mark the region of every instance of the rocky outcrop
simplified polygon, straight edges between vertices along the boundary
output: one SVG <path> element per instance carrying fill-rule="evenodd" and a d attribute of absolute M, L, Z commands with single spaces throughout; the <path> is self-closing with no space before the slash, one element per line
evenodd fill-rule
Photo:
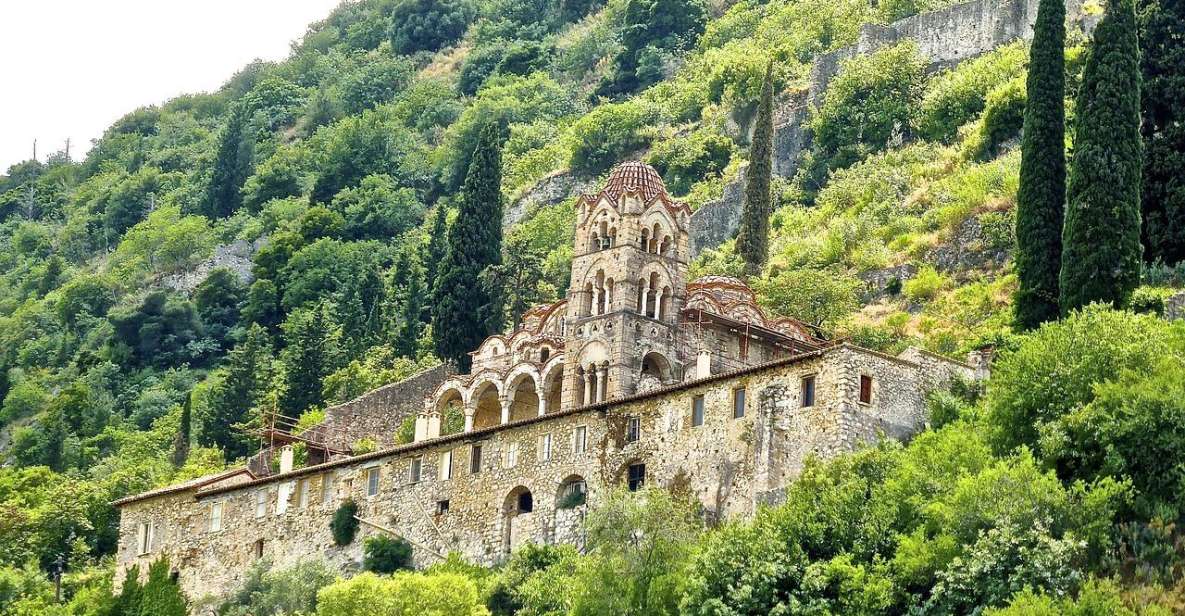
<path fill-rule="evenodd" d="M 1169 320 L 1185 319 L 1185 292 L 1180 292 L 1165 300 L 1164 305 L 1164 317 Z"/>
<path fill-rule="evenodd" d="M 508 229 L 524 219 L 534 209 L 558 204 L 574 196 L 592 189 L 596 185 L 592 180 L 581 180 L 570 170 L 560 170 L 547 175 L 536 183 L 520 196 L 509 203 L 503 212 L 503 228 Z"/>
<path fill-rule="evenodd" d="M 256 252 L 266 244 L 267 238 L 260 238 L 253 242 L 242 240 L 216 246 L 211 257 L 189 270 L 168 276 L 161 280 L 161 285 L 175 291 L 190 293 L 215 269 L 224 268 L 233 271 L 244 284 L 252 283 L 252 258 Z"/>

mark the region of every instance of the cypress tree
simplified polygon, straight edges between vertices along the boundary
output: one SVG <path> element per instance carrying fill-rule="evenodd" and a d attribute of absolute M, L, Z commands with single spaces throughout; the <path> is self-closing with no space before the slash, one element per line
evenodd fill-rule
<path fill-rule="evenodd" d="M 502 218 L 500 130 L 496 123 L 491 122 L 482 129 L 470 163 L 461 196 L 458 215 L 448 234 L 448 245 L 435 282 L 432 325 L 435 348 L 441 358 L 454 361 L 461 370 L 468 370 L 470 361 L 468 353 L 493 332 L 493 324 L 499 321 L 493 295 L 481 283 L 481 275 L 486 268 L 501 263 Z"/>
<path fill-rule="evenodd" d="M 192 391 L 186 394 L 185 400 L 182 406 L 178 432 L 175 438 L 172 460 L 174 466 L 177 467 L 183 466 L 188 457 L 190 449 L 191 429 L 192 420 L 191 415 Z"/>
<path fill-rule="evenodd" d="M 284 371 L 284 385 L 279 404 L 283 414 L 296 418 L 306 410 L 324 405 L 323 379 L 340 367 L 341 351 L 341 329 L 335 325 L 329 302 L 323 302 L 315 308 L 295 310 L 283 326 L 286 345 L 281 355 Z"/>
<path fill-rule="evenodd" d="M 1140 135 L 1140 88 L 1139 55 L 1133 0 L 1112 0 L 1094 34 L 1094 41 L 1088 56 L 1076 110 L 1077 115 L 1073 158 L 1071 164 L 1063 242 L 1064 254 L 1060 280 L 1061 296 L 1060 306 L 1063 314 L 1094 302 L 1124 305 L 1139 282 L 1142 250 L 1140 239 L 1140 187 L 1142 163 L 1142 143 Z"/>
<path fill-rule="evenodd" d="M 254 150 L 254 138 L 251 136 L 248 105 L 236 102 L 231 108 L 227 123 L 222 132 L 211 178 L 202 205 L 202 214 L 210 218 L 223 218 L 235 212 L 242 204 L 241 189 L 251 173 Z"/>
<path fill-rule="evenodd" d="M 1185 44 L 1185 2 L 1178 0 L 1143 0 L 1138 7 L 1139 40 L 1142 50 L 1142 130 L 1144 141 L 1144 173 L 1141 191 L 1144 232 L 1145 259 L 1149 261 L 1161 260 L 1169 264 L 1185 261 L 1185 170 Z"/>
<path fill-rule="evenodd" d="M 427 246 L 425 264 L 425 287 L 430 290 L 434 288 L 437 274 L 440 264 L 443 260 L 448 247 L 448 227 L 447 222 L 448 208 L 439 204 L 435 209 L 432 228 L 430 232 L 429 242 Z"/>
<path fill-rule="evenodd" d="M 1020 181 L 1017 195 L 1016 226 L 1017 248 L 1015 256 L 1019 285 L 1014 304 L 1017 327 L 1023 330 L 1032 329 L 1047 321 L 1056 320 L 1059 314 L 1059 279 L 1062 251 L 1062 229 L 1065 204 L 1065 75 L 1064 60 L 1065 38 L 1065 8 L 1063 0 L 1041 0 L 1035 24 L 1027 80 L 1027 102 L 1024 110 Z"/>
<path fill-rule="evenodd" d="M 419 339 L 424 325 L 420 318 L 424 310 L 424 290 L 421 275 L 418 268 L 414 268 L 410 273 L 405 298 L 403 304 L 402 317 L 396 339 L 395 350 L 399 355 L 414 359 L 417 355 Z"/>
<path fill-rule="evenodd" d="M 271 385 L 272 371 L 271 342 L 265 329 L 254 323 L 247 331 L 245 338 L 228 354 L 225 377 L 211 390 L 209 402 L 209 414 L 204 422 L 200 440 L 203 445 L 217 447 L 223 450 L 226 458 L 232 460 L 250 453 L 252 441 L 238 429 L 250 421 L 250 411 L 262 402 Z"/>
<path fill-rule="evenodd" d="M 746 270 L 750 275 L 758 274 L 768 255 L 769 220 L 772 210 L 770 189 L 772 169 L 773 123 L 772 61 L 768 66 L 763 85 L 750 152 L 750 159 L 746 179 L 746 187 L 740 227 L 736 243 L 736 250 L 745 262 Z"/>
<path fill-rule="evenodd" d="M 167 558 L 163 556 L 149 565 L 148 580 L 140 591 L 138 611 L 134 612 L 140 616 L 187 616 L 188 612 L 186 600 L 177 583 L 172 578 Z"/>

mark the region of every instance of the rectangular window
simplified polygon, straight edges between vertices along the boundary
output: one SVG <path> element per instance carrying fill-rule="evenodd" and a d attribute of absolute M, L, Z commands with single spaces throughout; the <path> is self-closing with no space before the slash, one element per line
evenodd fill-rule
<path fill-rule="evenodd" d="M 813 407 L 815 403 L 815 376 L 813 375 L 803 376 L 801 383 L 801 393 L 802 407 Z"/>
<path fill-rule="evenodd" d="M 540 436 L 537 451 L 538 461 L 548 461 L 551 459 L 552 451 L 552 435 L 549 433 Z"/>
<path fill-rule="evenodd" d="M 693 397 L 692 420 L 692 426 L 701 426 L 704 422 L 704 395 L 698 395 Z"/>
<path fill-rule="evenodd" d="M 628 470 L 628 489 L 631 491 L 638 491 L 644 487 L 646 474 L 645 464 L 638 463 L 629 465 Z"/>
<path fill-rule="evenodd" d="M 441 453 L 439 464 L 439 480 L 450 480 L 452 477 L 452 462 L 453 454 L 452 449 Z"/>
<path fill-rule="evenodd" d="M 377 496 L 379 489 L 380 470 L 377 466 L 366 469 L 366 494 L 367 498 Z"/>
<path fill-rule="evenodd" d="M 223 509 L 223 502 L 216 502 L 211 504 L 210 515 L 210 532 L 216 532 L 220 531 L 222 527 Z"/>
<path fill-rule="evenodd" d="M 333 492 L 333 477 L 331 473 L 326 473 L 322 476 L 321 487 L 321 501 L 323 505 L 328 505 L 332 504 L 334 495 Z"/>
<path fill-rule="evenodd" d="M 862 404 L 871 404 L 872 400 L 872 391 L 873 381 L 871 376 L 861 374 L 860 380 L 859 402 Z"/>
<path fill-rule="evenodd" d="M 281 515 L 287 512 L 293 487 L 293 483 L 285 483 L 278 486 L 277 493 L 276 514 Z"/>
<path fill-rule="evenodd" d="M 746 390 L 743 388 L 738 388 L 733 390 L 733 418 L 742 418 L 745 416 L 746 406 Z"/>
<path fill-rule="evenodd" d="M 474 475 L 481 473 L 482 459 L 482 445 L 478 444 L 474 444 L 471 448 L 470 467 L 470 473 Z"/>
<path fill-rule="evenodd" d="M 450 504 L 448 499 L 437 501 L 436 513 L 439 515 L 448 513 Z"/>
<path fill-rule="evenodd" d="M 413 483 L 419 482 L 422 480 L 423 460 L 423 456 L 418 456 L 410 459 L 409 472 L 409 481 Z"/>
<path fill-rule="evenodd" d="M 255 517 L 258 518 L 265 516 L 267 508 L 267 494 L 266 490 L 261 490 L 256 493 L 256 504 Z"/>
<path fill-rule="evenodd" d="M 511 443 L 507 445 L 506 453 L 505 466 L 507 468 L 512 468 L 517 465 L 518 457 L 518 443 Z"/>
<path fill-rule="evenodd" d="M 576 454 L 584 453 L 587 449 L 587 426 L 577 426 L 574 431 L 574 437 L 573 452 Z"/>
<path fill-rule="evenodd" d="M 150 521 L 139 524 L 138 535 L 138 554 L 143 555 L 148 554 L 151 550 L 153 541 L 154 527 L 153 523 Z"/>
<path fill-rule="evenodd" d="M 625 439 L 627 443 L 630 443 L 638 441 L 640 437 L 640 418 L 636 416 L 627 417 L 627 419 Z"/>

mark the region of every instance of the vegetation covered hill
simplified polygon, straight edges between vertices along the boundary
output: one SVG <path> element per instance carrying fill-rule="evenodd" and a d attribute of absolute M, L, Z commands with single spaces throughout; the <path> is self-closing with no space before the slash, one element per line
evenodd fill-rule
<path fill-rule="evenodd" d="M 116 540 L 115 498 L 239 463 L 259 447 L 248 431 L 266 408 L 315 424 L 322 408 L 456 355 L 466 335 L 504 328 L 530 305 L 565 293 L 571 253 L 572 201 L 531 211 L 504 234 L 494 193 L 512 201 L 558 170 L 592 182 L 619 161 L 639 156 L 659 169 L 671 191 L 695 207 L 718 197 L 747 158 L 767 67 L 774 92 L 804 87 L 814 56 L 855 42 L 860 28 L 948 5 L 945 0 L 779 0 L 717 4 L 694 0 L 362 0 L 343 4 L 296 43 L 288 60 L 247 66 L 218 90 L 132 111 L 109 128 L 82 162 L 59 156 L 14 165 L 0 180 L 0 451 L 0 614 L 165 614 L 175 606 L 164 569 L 142 591 L 110 597 L 110 560 Z M 263 572 L 225 612 L 356 614 L 357 597 L 391 597 L 387 614 L 416 613 L 447 597 L 449 613 L 936 613 L 1110 613 L 1152 602 L 1182 610 L 1181 481 L 1185 332 L 1152 316 L 1096 307 L 1031 333 L 1016 333 L 1011 303 L 1018 283 L 1012 262 L 1028 50 L 1019 42 L 939 74 L 928 74 L 914 46 L 906 42 L 846 63 L 808 124 L 813 141 L 796 178 L 775 179 L 768 263 L 748 277 L 768 311 L 802 318 L 870 347 L 895 350 L 914 343 L 949 354 L 995 345 L 1001 360 L 985 392 L 967 387 L 933 399 L 932 429 L 908 445 L 884 445 L 809 469 L 782 505 L 750 520 L 707 530 L 677 494 L 613 498 L 589 520 L 590 554 L 555 547 L 526 550 L 497 572 L 449 561 L 424 574 L 362 576 L 326 587 L 333 577 L 315 563 L 287 572 Z M 1144 0 L 1139 6 L 1143 85 L 1145 284 L 1121 308 L 1154 313 L 1185 279 L 1181 162 L 1185 157 L 1181 59 L 1185 8 L 1168 0 Z M 470 312 L 481 320 L 442 327 L 441 300 L 455 276 L 479 277 L 484 295 Z M 1071 145 L 1089 41 L 1071 35 L 1065 57 L 1067 130 Z M 732 241 L 696 259 L 694 273 L 745 274 Z M 490 267 L 459 273 L 455 254 L 470 243 Z M 54 604 L 49 574 L 65 569 L 65 605 Z"/>

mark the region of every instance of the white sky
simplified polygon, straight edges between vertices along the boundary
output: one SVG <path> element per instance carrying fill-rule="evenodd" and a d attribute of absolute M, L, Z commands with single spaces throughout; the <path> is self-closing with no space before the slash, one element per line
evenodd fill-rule
<path fill-rule="evenodd" d="M 34 138 L 38 140 L 38 159 L 62 148 L 68 136 L 71 140 L 71 157 L 79 161 L 91 144 L 116 119 L 140 106 L 161 103 L 179 94 L 214 90 L 252 59 L 279 60 L 287 55 L 290 42 L 302 36 L 308 24 L 326 17 L 341 0 L 0 0 L 0 175 L 11 165 L 31 157 Z"/>

